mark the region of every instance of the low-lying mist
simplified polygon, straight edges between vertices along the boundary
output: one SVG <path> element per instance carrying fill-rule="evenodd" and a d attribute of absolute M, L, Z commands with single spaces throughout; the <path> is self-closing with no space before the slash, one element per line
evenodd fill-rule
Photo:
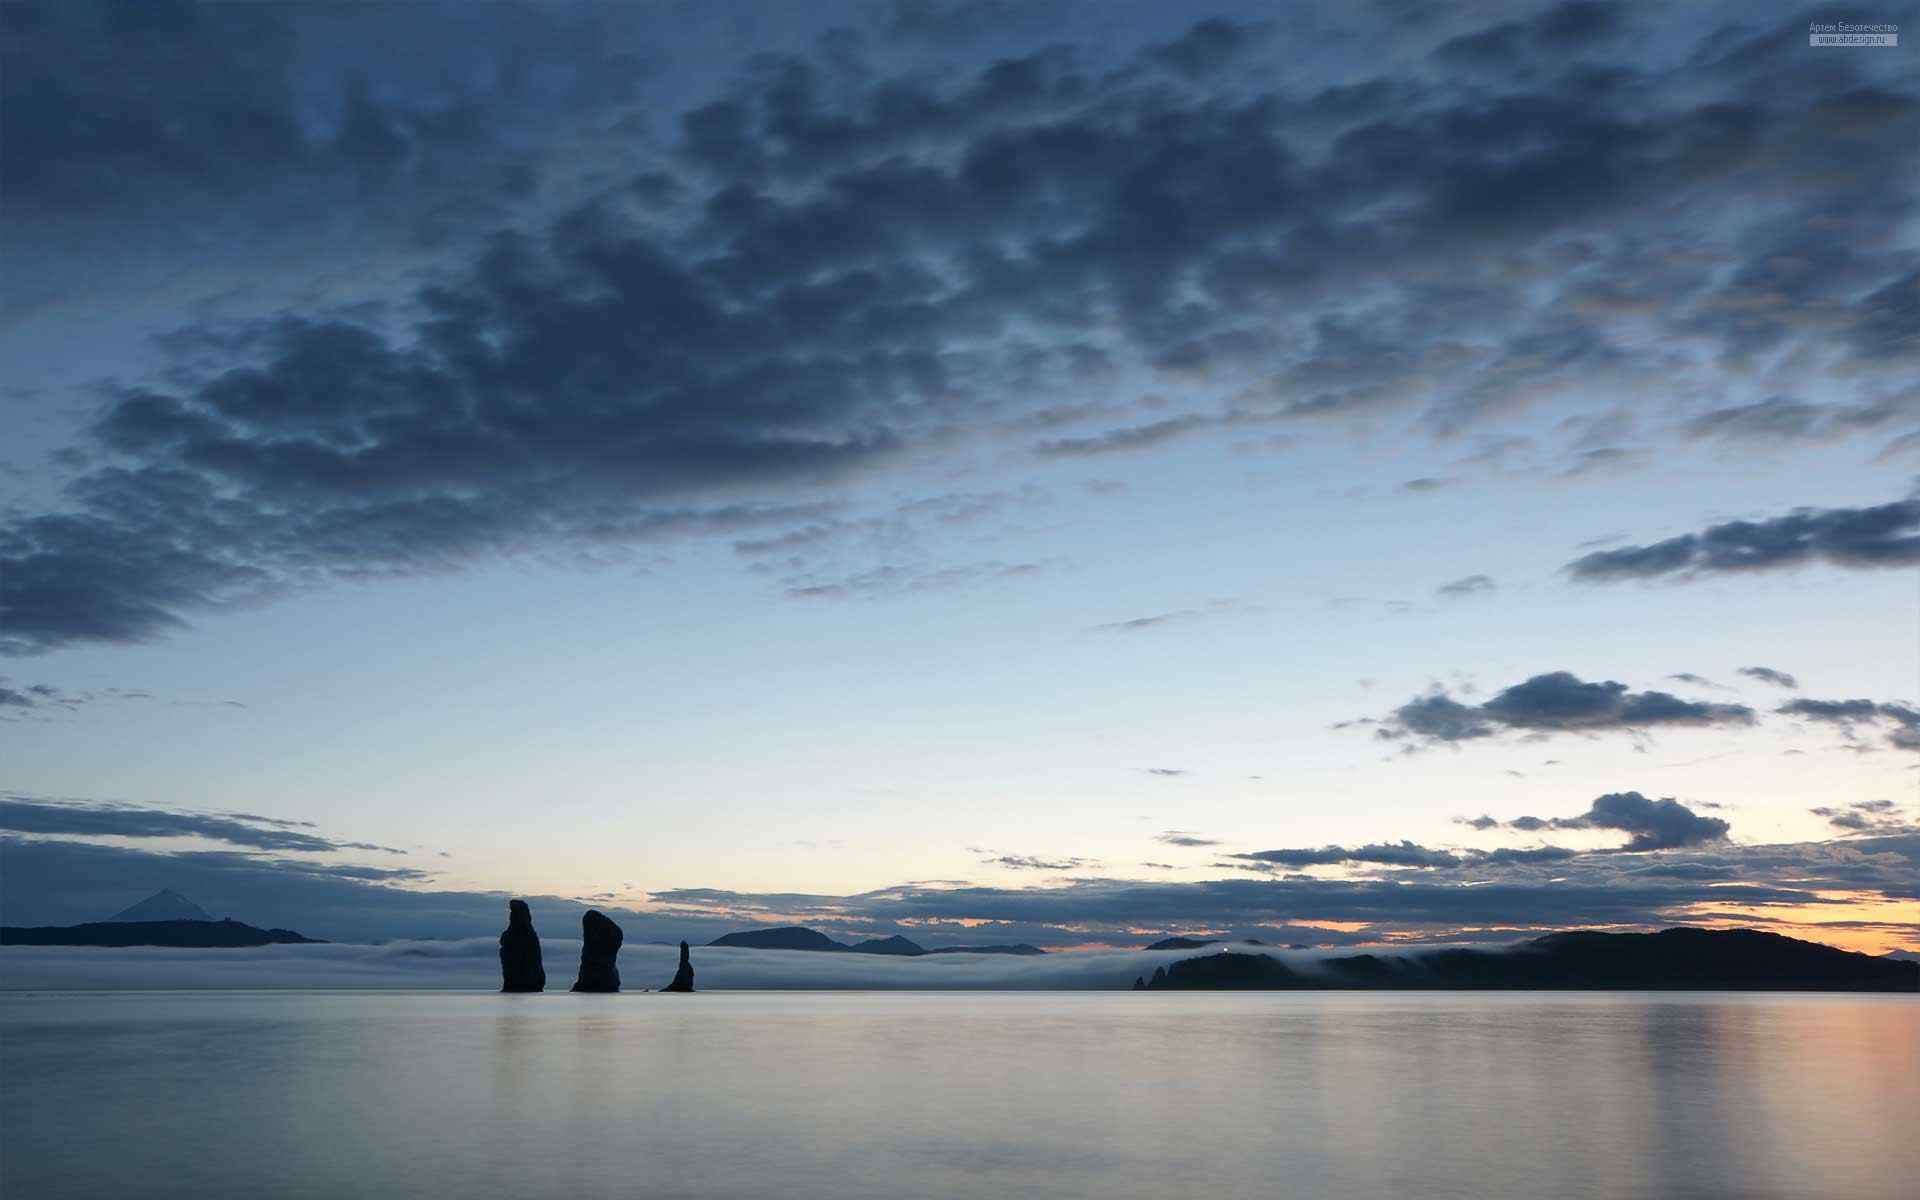
<path fill-rule="evenodd" d="M 398 941 L 376 945 L 335 943 L 232 949 L 9 947 L 0 950 L 0 990 L 194 989 L 261 988 L 497 989 L 501 981 L 496 938 L 483 937 L 457 940 Z M 1122 989 L 1157 967 L 1224 948 L 1074 952 L 1032 957 L 960 953 L 913 957 L 695 946 L 692 955 L 698 989 Z M 624 991 L 657 989 L 673 978 L 678 947 L 629 942 L 618 956 Z M 542 940 L 549 992 L 570 988 L 579 959 L 580 941 L 554 938 Z M 1299 952 L 1241 945 L 1234 948 L 1275 955 L 1298 969 L 1328 956 L 1325 952 Z"/>

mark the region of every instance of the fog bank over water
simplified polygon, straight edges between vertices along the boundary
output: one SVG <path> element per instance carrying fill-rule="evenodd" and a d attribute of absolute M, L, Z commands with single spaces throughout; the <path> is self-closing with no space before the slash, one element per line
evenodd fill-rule
<path fill-rule="evenodd" d="M 346 944 L 279 945 L 242 949 L 8 947 L 0 951 L 0 990 L 264 988 L 498 989 L 501 979 L 495 938 L 397 942 L 376 945 Z M 1101 951 L 1028 957 L 961 953 L 909 958 L 696 946 L 693 955 L 700 989 L 1094 989 L 1124 987 L 1155 968 L 1205 951 Z M 627 943 L 618 961 L 627 992 L 660 988 L 674 976 L 678 947 Z M 555 938 L 542 941 L 549 991 L 566 991 L 579 959 L 579 940 Z M 1295 966 L 1325 956 L 1314 952 L 1281 952 Z"/>

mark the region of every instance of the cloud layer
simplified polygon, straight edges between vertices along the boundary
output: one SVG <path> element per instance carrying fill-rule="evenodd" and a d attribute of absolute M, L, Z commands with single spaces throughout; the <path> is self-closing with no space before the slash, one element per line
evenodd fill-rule
<path fill-rule="evenodd" d="M 1588 6 L 1545 7 L 1517 19 L 1343 15 L 1345 42 L 1392 46 L 1391 70 L 1303 59 L 1293 31 L 1217 20 L 1132 48 L 1024 45 L 936 73 L 897 24 L 743 59 L 736 75 L 681 81 L 668 107 L 650 101 L 625 12 L 588 7 L 540 22 L 517 10 L 366 9 L 347 18 L 372 55 L 354 66 L 310 57 L 319 17 L 295 8 L 12 7 L 4 83 L 11 246 L 119 244 L 148 224 L 227 219 L 327 244 L 319 212 L 405 243 L 428 279 L 176 330 L 171 372 L 109 387 L 104 407 L 61 454 L 68 482 L 0 523 L 0 653 L 163 638 L 203 615 L 334 582 L 444 572 L 507 556 L 603 561 L 665 537 L 780 538 L 815 521 L 856 483 L 980 445 L 1043 464 L 1173 450 L 1194 438 L 1390 417 L 1436 436 L 1515 441 L 1511 424 L 1536 396 L 1682 395 L 1739 415 L 1754 364 L 1781 364 L 1849 397 L 1818 428 L 1905 435 L 1916 417 L 1899 388 L 1920 354 L 1910 329 L 1920 265 L 1889 240 L 1913 210 L 1917 185 L 1902 164 L 1920 128 L 1912 78 L 1868 53 L 1810 57 L 1781 27 L 1687 29 L 1661 13 L 1652 26 L 1686 54 L 1648 56 L 1646 15 Z M 1570 567 L 1584 581 L 1831 562 L 1892 566 L 1914 562 L 1914 501 L 1816 511 L 1587 555 Z M 1584 421 L 1587 438 L 1556 450 L 1562 475 L 1634 464 L 1650 453 Z M 1811 424 L 1778 404 L 1763 415 L 1688 416 L 1688 438 Z M 842 586 L 800 564 L 787 586 L 797 596 Z M 1684 332 L 1692 351 L 1653 346 L 1646 327 Z"/>
<path fill-rule="evenodd" d="M 1893 811 L 1872 813 L 1878 824 L 1866 834 L 1828 843 L 1743 846 L 1720 839 L 1720 824 L 1676 804 L 1627 793 L 1600 799 L 1582 816 L 1560 819 L 1559 827 L 1627 832 L 1625 847 L 1583 851 L 1560 847 L 1435 851 L 1407 843 L 1251 854 L 1221 866 L 1259 869 L 1265 877 L 1178 881 L 1077 877 L 1038 887 L 1002 887 L 960 882 L 907 883 L 856 894 L 758 893 L 719 888 L 679 888 L 654 892 L 636 909 L 605 899 L 593 901 L 625 926 L 630 943 L 686 938 L 697 943 L 742 928 L 804 923 L 847 938 L 904 935 L 927 947 L 1023 941 L 1046 946 L 1137 945 L 1169 932 L 1258 937 L 1269 942 L 1332 946 L 1384 940 L 1476 940 L 1525 930 L 1587 925 L 1645 927 L 1694 920 L 1738 906 L 1745 920 L 1805 921 L 1853 902 L 1835 896 L 1920 900 L 1920 831 Z M 504 923 L 505 894 L 442 891 L 371 868 L 340 867 L 232 852 L 170 853 L 16 836 L 0 838 L 0 896 L 10 924 L 63 924 L 102 919 L 160 887 L 172 887 L 219 915 L 341 940 L 495 936 Z M 531 896 L 537 922 L 554 934 L 573 929 L 590 903 L 582 898 Z M 1361 868 L 1352 878 L 1318 878 L 1281 871 L 1323 865 Z"/>

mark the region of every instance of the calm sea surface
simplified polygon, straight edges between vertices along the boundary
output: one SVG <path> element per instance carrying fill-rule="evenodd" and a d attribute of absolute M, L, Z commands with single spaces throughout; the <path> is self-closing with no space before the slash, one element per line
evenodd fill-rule
<path fill-rule="evenodd" d="M 1767 1198 L 1890 1200 L 1920 1196 L 1920 998 L 1613 994 L 747 993 L 505 996 L 461 993 L 215 992 L 0 994 L 0 1191 L 11 1197 L 834 1197 L 1174 1197 Z"/>

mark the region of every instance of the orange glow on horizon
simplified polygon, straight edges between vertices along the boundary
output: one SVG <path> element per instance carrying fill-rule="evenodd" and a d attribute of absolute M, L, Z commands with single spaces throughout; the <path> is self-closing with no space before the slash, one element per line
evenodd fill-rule
<path fill-rule="evenodd" d="M 1819 906 L 1819 920 L 1784 919 L 1767 906 L 1701 905 L 1697 911 L 1715 913 L 1713 918 L 1689 923 L 1717 929 L 1750 927 L 1852 951 L 1877 955 L 1900 949 L 1920 950 L 1920 900 L 1887 900 L 1871 893 L 1819 892 L 1820 899 L 1837 902 Z M 1737 919 L 1742 916 L 1752 919 L 1750 924 Z"/>

